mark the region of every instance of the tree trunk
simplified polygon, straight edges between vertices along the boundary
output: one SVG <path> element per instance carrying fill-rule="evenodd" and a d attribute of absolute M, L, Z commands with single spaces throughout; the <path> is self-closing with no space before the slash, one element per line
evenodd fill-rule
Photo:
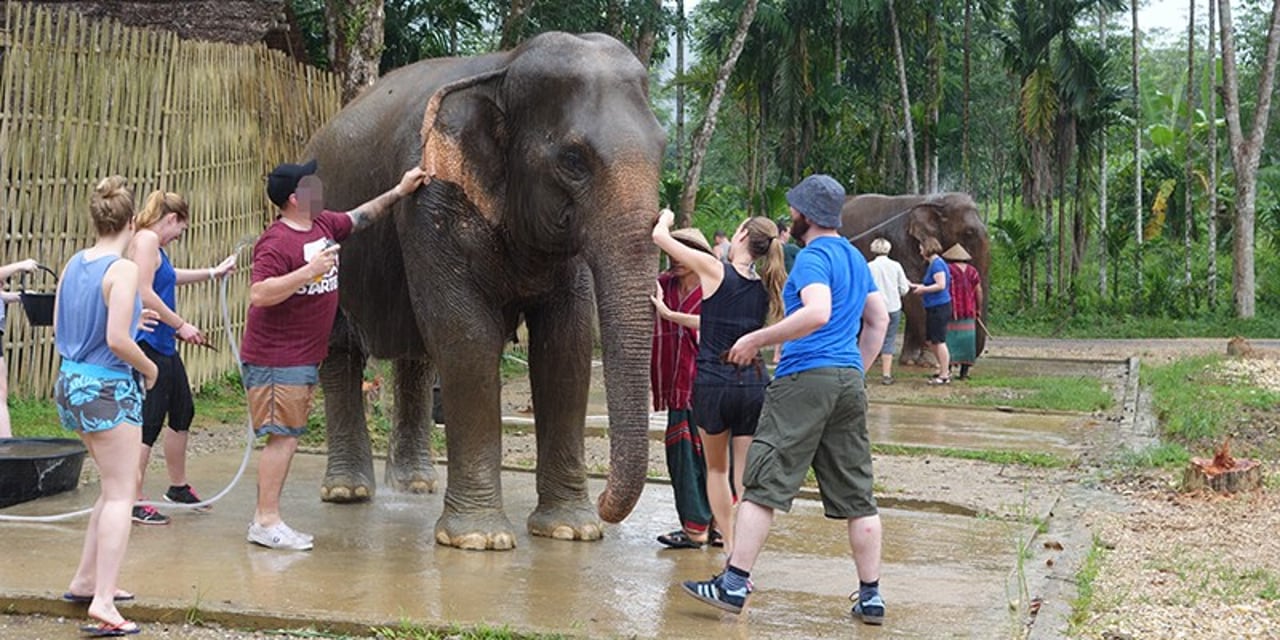
<path fill-rule="evenodd" d="M 686 42 L 685 38 L 687 25 L 684 4 L 684 0 L 677 0 L 676 51 L 676 128 L 675 145 L 676 167 L 677 175 L 684 176 L 684 151 L 685 101 L 685 80 L 684 76 L 685 68 L 684 62 Z"/>
<path fill-rule="evenodd" d="M 1142 162 L 1141 157 L 1142 135 L 1142 120 L 1140 95 L 1139 62 L 1140 35 L 1138 19 L 1138 0 L 1131 0 L 1132 41 L 1131 46 L 1131 64 L 1132 76 L 1131 81 L 1134 124 L 1133 141 L 1135 227 L 1136 250 L 1135 255 L 1135 273 L 1137 285 L 1135 301 L 1140 306 L 1144 288 L 1142 267 L 1143 223 Z"/>
<path fill-rule="evenodd" d="M 529 11 L 532 7 L 535 0 L 512 0 L 508 11 L 503 21 L 500 40 L 498 46 L 498 50 L 507 50 L 515 47 L 521 40 L 521 34 Z"/>
<path fill-rule="evenodd" d="M 1098 133 L 1100 141 L 1099 182 L 1099 242 L 1100 246 L 1099 259 L 1099 295 L 1105 298 L 1107 291 L 1108 274 L 1107 270 L 1108 250 L 1107 228 L 1108 218 L 1108 200 L 1107 141 L 1106 130 L 1104 126 Z M 1106 51 L 1106 16 L 1105 9 L 1099 4 L 1098 13 L 1098 29 L 1100 46 Z"/>
<path fill-rule="evenodd" d="M 1184 245 L 1184 282 L 1189 296 L 1192 283 L 1192 248 L 1191 233 L 1194 221 L 1193 194 L 1192 189 L 1194 177 L 1193 151 L 1194 147 L 1194 118 L 1196 106 L 1196 79 L 1194 69 L 1195 35 L 1195 0 L 1189 0 L 1187 67 L 1187 94 L 1186 99 L 1187 121 L 1185 129 L 1187 137 L 1187 143 L 1185 148 L 1183 241 Z"/>
<path fill-rule="evenodd" d="M 927 110 L 926 131 L 922 134 L 925 193 L 936 193 L 938 189 L 938 135 L 941 70 L 941 30 L 937 27 L 937 10 L 927 10 L 926 15 L 926 41 L 929 49 L 926 58 L 927 77 L 926 98 Z"/>
<path fill-rule="evenodd" d="M 653 7 L 651 9 L 652 13 L 647 15 L 653 16 L 642 20 L 636 39 L 634 49 L 636 56 L 644 66 L 648 68 L 654 51 L 659 30 L 657 20 L 662 10 L 662 0 L 652 0 Z"/>
<path fill-rule="evenodd" d="M 696 197 L 702 166 L 710 140 L 716 126 L 718 110 L 726 89 L 729 78 L 741 53 L 758 5 L 758 0 L 747 0 L 725 60 L 719 68 L 703 121 L 693 140 L 690 163 L 684 182 L 680 206 L 680 216 L 683 224 L 691 220 L 696 201 Z"/>
<path fill-rule="evenodd" d="M 1237 316 L 1241 318 L 1252 318 L 1255 314 L 1254 236 L 1256 197 L 1256 176 L 1268 121 L 1277 57 L 1280 52 L 1280 0 L 1274 0 L 1267 36 L 1266 55 L 1260 76 L 1253 127 L 1248 139 L 1244 138 L 1239 109 L 1239 91 L 1230 0 L 1218 0 L 1224 81 L 1222 96 L 1236 184 L 1235 219 L 1233 250 L 1233 295 Z"/>
<path fill-rule="evenodd" d="M 971 58 L 972 39 L 971 35 L 972 17 L 972 0 L 964 0 L 963 50 L 963 86 L 962 109 L 962 178 L 961 191 L 970 192 L 970 104 Z"/>
<path fill-rule="evenodd" d="M 896 0 L 887 1 L 894 44 L 895 61 L 899 84 L 899 88 L 902 105 L 904 126 L 907 149 L 906 153 L 908 189 L 910 194 L 920 193 L 915 152 L 915 139 L 911 114 L 909 93 L 905 68 L 905 63 L 895 5 Z"/>
<path fill-rule="evenodd" d="M 1217 145 L 1218 140 L 1216 123 L 1218 94 L 1216 67 L 1215 35 L 1216 10 L 1214 2 L 1210 0 L 1208 4 L 1208 42 L 1206 56 L 1206 74 L 1208 78 L 1208 93 L 1206 97 L 1209 123 L 1207 146 L 1208 182 L 1207 228 L 1208 242 L 1208 288 L 1209 306 L 1211 310 L 1216 308 L 1217 268 L 1217 206 L 1218 168 Z"/>
<path fill-rule="evenodd" d="M 344 103 L 350 102 L 377 79 L 380 60 L 383 48 L 385 14 L 383 0 L 325 0 L 326 23 L 329 39 L 329 57 L 332 70 L 340 76 L 342 84 L 342 99 Z"/>

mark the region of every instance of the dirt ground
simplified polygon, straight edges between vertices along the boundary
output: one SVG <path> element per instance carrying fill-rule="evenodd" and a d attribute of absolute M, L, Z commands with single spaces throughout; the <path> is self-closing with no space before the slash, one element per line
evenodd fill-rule
<path fill-rule="evenodd" d="M 878 496 L 888 499 L 929 501 L 945 493 L 948 502 L 986 517 L 1026 517 L 1026 505 L 1038 503 L 1062 486 L 1078 487 L 1085 506 L 1073 516 L 1102 551 L 1088 615 L 1078 621 L 1073 637 L 1113 640 L 1149 638 L 1280 638 L 1280 519 L 1280 495 L 1263 492 L 1233 498 L 1179 495 L 1173 475 L 1151 472 L 1119 473 L 1087 463 L 1068 469 L 1036 469 L 932 456 L 879 456 L 875 459 Z M 1136 355 L 1146 361 L 1162 362 L 1186 355 L 1224 352 L 1226 340 L 1114 341 L 1073 341 L 996 338 L 989 345 L 988 354 L 1006 357 L 1039 357 L 1114 360 Z M 279 637 L 262 632 L 248 632 L 205 626 L 152 624 L 146 627 L 147 637 L 204 640 Z M 72 620 L 43 617 L 1 615 L 0 637 L 63 637 Z M 193 433 L 191 455 L 204 455 L 243 446 L 239 425 Z M 1263 383 L 1280 379 L 1280 348 L 1271 340 L 1259 346 L 1260 359 L 1237 367 L 1239 376 Z M 531 434 L 508 433 L 504 440 L 506 464 L 526 468 L 533 463 L 535 444 Z M 586 443 L 588 468 L 596 472 L 608 467 L 608 442 L 604 437 L 589 437 Z M 521 382 L 513 380 L 503 401 L 509 413 L 528 403 Z M 650 477 L 667 476 L 661 441 L 650 442 Z M 1062 620 L 1039 620 L 1038 627 L 1066 628 Z M 1036 637 L 1059 637 L 1045 629 L 1036 630 Z M 1101 460 L 1104 456 L 1086 455 L 1084 460 Z M 1268 418 L 1274 421 L 1280 412 L 1278 407 Z M 1074 581 L 1074 570 L 1064 581 Z"/>

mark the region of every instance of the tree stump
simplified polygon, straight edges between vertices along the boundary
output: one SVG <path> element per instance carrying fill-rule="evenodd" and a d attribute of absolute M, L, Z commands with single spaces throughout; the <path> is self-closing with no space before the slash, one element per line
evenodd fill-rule
<path fill-rule="evenodd" d="M 1191 463 L 1184 473 L 1183 482 L 1183 490 L 1188 492 L 1206 489 L 1229 494 L 1261 488 L 1263 476 L 1261 463 L 1257 460 L 1233 458 L 1230 453 L 1230 436 L 1212 459 L 1192 458 Z"/>

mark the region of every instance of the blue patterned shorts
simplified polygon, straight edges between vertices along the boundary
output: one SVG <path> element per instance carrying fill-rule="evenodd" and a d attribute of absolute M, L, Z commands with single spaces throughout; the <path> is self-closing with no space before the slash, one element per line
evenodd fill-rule
<path fill-rule="evenodd" d="M 142 425 L 143 392 L 134 378 L 128 374 L 98 366 L 64 361 L 55 388 L 55 401 L 62 426 L 69 431 L 99 432 L 111 429 L 122 423 Z"/>

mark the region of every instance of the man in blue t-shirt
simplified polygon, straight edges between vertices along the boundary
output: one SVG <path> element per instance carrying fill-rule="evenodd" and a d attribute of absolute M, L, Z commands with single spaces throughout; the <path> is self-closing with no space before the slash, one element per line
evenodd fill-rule
<path fill-rule="evenodd" d="M 782 292 L 787 316 L 778 323 L 744 335 L 730 350 L 726 359 L 738 365 L 748 365 L 762 346 L 785 343 L 775 377 L 767 390 L 754 441 L 749 447 L 744 474 L 745 489 L 737 512 L 733 547 L 726 570 L 708 581 L 683 583 L 684 590 L 695 598 L 732 613 L 739 613 L 752 589 L 748 576 L 769 533 L 775 510 L 788 511 L 811 465 L 816 474 L 827 517 L 845 520 L 861 586 L 853 614 L 867 624 L 882 624 L 885 605 L 879 593 L 881 525 L 872 491 L 872 465 L 866 423 L 864 363 L 872 361 L 882 345 L 889 315 L 863 256 L 838 234 L 845 191 L 837 181 L 826 175 L 812 175 L 786 193 L 791 209 L 793 237 L 804 244 Z"/>

